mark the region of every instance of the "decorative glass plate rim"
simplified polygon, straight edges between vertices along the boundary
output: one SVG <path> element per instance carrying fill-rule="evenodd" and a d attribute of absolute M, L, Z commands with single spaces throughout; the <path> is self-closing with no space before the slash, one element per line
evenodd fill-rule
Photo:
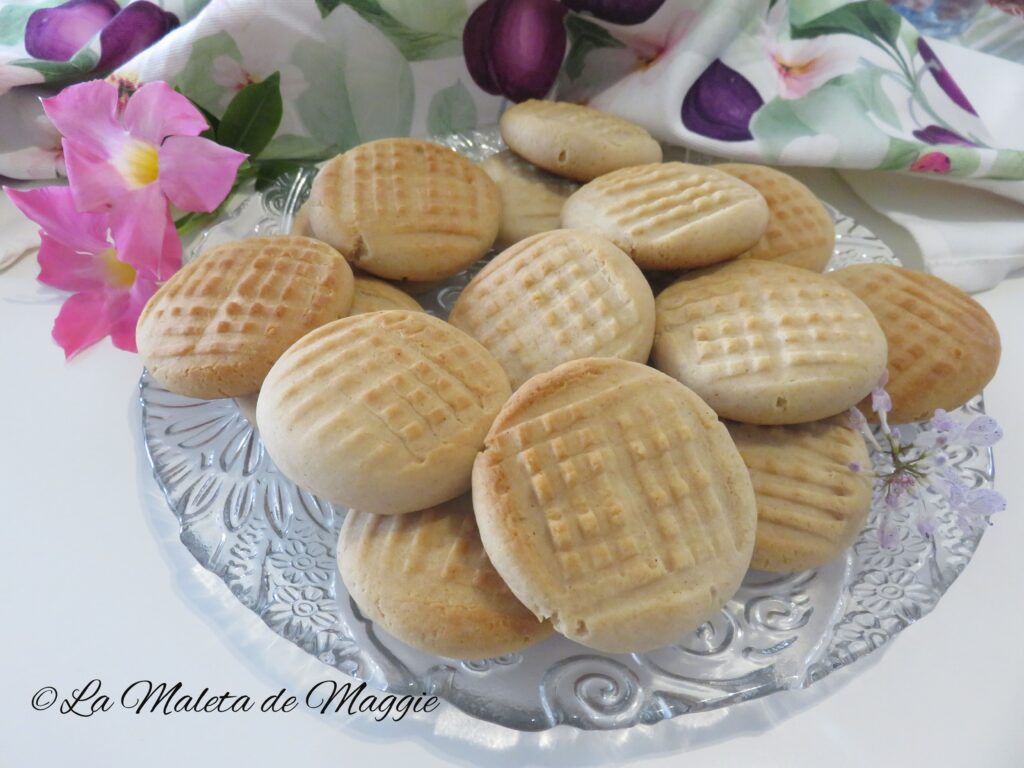
<path fill-rule="evenodd" d="M 275 600 L 258 611 L 251 595 L 231 581 L 231 568 L 244 568 L 246 544 L 237 540 L 229 553 L 237 555 L 215 568 L 218 551 L 211 551 L 198 526 L 217 501 L 223 504 L 226 529 L 235 522 L 240 533 L 259 501 L 250 493 L 223 491 L 201 476 L 185 489 L 181 485 L 191 474 L 183 462 L 168 462 L 168 446 L 158 438 L 166 409 L 227 410 L 173 434 L 184 436 L 178 448 L 191 450 L 221 439 L 229 442 L 200 469 L 207 470 L 228 456 L 245 477 L 252 477 L 268 463 L 256 434 L 230 401 L 189 401 L 166 393 L 144 372 L 139 384 L 145 451 L 160 489 L 179 523 L 179 538 L 201 565 L 224 581 L 243 605 L 256 612 L 271 629 L 328 664 L 391 693 L 429 692 L 440 696 L 471 716 L 520 730 L 535 731 L 565 723 L 582 729 L 622 728 L 710 710 L 789 689 L 805 687 L 883 646 L 902 630 L 931 611 L 972 557 L 983 531 L 965 537 L 946 533 L 957 548 L 941 558 L 935 538 L 919 567 L 929 566 L 931 591 L 901 613 L 850 609 L 854 547 L 845 558 L 842 590 L 814 658 L 798 675 L 777 673 L 775 666 L 765 667 L 747 686 L 702 703 L 677 703 L 662 689 L 644 693 L 660 699 L 655 706 L 635 706 L 632 678 L 607 671 L 580 676 L 575 682 L 573 707 L 583 701 L 591 709 L 554 711 L 546 699 L 535 713 L 506 712 L 475 696 L 464 696 L 451 682 L 461 670 L 473 675 L 519 661 L 503 659 L 470 662 L 441 660 L 417 677 L 396 655 L 384 661 L 395 669 L 380 671 L 382 661 L 365 659 L 367 652 L 348 633 L 327 631 L 317 621 L 326 598 L 338 605 L 335 595 L 312 582 L 284 580 L 272 588 L 266 573 L 271 556 L 287 559 L 268 545 L 262 557 L 259 592 L 274 590 Z M 291 179 L 283 179 L 262 194 L 247 193 L 215 224 L 202 233 L 189 252 L 193 255 L 206 246 L 213 231 L 252 215 L 252 200 L 261 200 L 264 216 L 245 225 L 250 234 L 288 231 L 292 215 L 309 187 L 313 172 L 304 169 Z M 289 498 L 295 509 L 288 510 L 283 495 L 272 501 L 268 489 L 263 500 L 266 531 L 280 533 L 282 542 L 288 529 L 287 513 L 294 520 L 305 514 L 319 533 L 330 532 L 343 513 L 292 485 Z M 847 245 L 855 255 L 850 260 L 899 262 L 872 232 L 832 208 L 837 227 L 837 246 Z M 477 160 L 501 148 L 495 130 L 447 136 L 439 141 Z M 991 483 L 995 477 L 992 449 L 965 453 L 953 464 L 969 471 L 977 484 Z M 374 629 L 352 605 L 349 610 L 368 638 L 378 644 Z M 317 562 L 325 557 L 310 541 L 300 553 Z M 965 408 L 970 412 L 984 412 L 981 395 Z M 295 616 L 297 605 L 312 613 L 305 623 Z M 836 647 L 835 636 L 845 626 L 850 637 Z M 711 158 L 685 153 L 685 160 L 707 163 Z M 897 563 L 870 571 L 870 575 L 890 573 Z M 282 477 L 275 482 L 277 494 L 289 483 Z M 871 259 L 860 255 L 864 248 L 876 251 Z M 856 546 L 871 532 L 870 521 Z M 223 536 L 215 536 L 218 550 L 224 546 Z M 912 571 L 897 568 L 900 580 Z M 586 651 L 580 658 L 603 658 Z M 376 666 L 379 674 L 366 674 L 366 669 Z M 799 587 L 800 573 L 789 579 Z M 253 549 L 247 556 L 252 560 L 260 555 Z M 633 710 L 623 710 L 625 700 Z"/>

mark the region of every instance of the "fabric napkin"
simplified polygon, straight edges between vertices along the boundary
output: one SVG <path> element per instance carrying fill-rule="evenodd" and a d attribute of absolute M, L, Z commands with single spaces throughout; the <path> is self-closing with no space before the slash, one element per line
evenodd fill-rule
<path fill-rule="evenodd" d="M 1009 217 L 998 238 L 986 218 L 1019 216 L 1020 184 L 994 180 L 1024 180 L 1024 135 L 1004 129 L 1024 113 L 1024 66 L 924 38 L 885 3 L 872 0 L 490 0 L 481 4 L 462 0 L 302 0 L 269 4 L 259 0 L 140 0 L 119 9 L 113 0 L 80 0 L 33 14 L 54 1 L 0 2 L 0 94 L 0 159 L 0 174 L 37 179 L 62 172 L 53 132 L 42 130 L 25 94 L 25 83 L 61 84 L 104 73 L 104 66 L 124 61 L 110 78 L 126 91 L 151 80 L 167 80 L 216 116 L 244 85 L 280 71 L 285 110 L 282 126 L 263 157 L 318 159 L 381 136 L 443 134 L 493 124 L 509 101 L 544 95 L 586 102 L 644 124 L 660 139 L 711 154 L 756 162 L 860 169 L 848 178 L 868 203 L 907 228 L 921 246 L 927 266 L 966 287 L 984 287 L 1019 262 L 1024 238 Z M 987 211 L 976 220 L 936 217 L 927 189 L 937 198 L 960 200 L 960 207 Z M 43 62 L 31 55 L 61 53 L 68 62 Z M 982 193 L 972 188 L 981 180 L 990 185 Z"/>

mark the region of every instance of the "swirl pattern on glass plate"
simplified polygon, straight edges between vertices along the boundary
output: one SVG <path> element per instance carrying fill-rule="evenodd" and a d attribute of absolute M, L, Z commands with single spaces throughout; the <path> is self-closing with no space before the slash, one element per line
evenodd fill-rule
<path fill-rule="evenodd" d="M 345 513 L 291 483 L 278 472 L 263 449 L 259 436 L 230 400 L 198 401 L 166 393 L 145 372 L 139 384 L 144 440 L 156 479 L 179 525 L 180 539 L 200 564 L 223 581 L 241 603 L 277 633 L 325 663 L 379 688 L 395 692 L 430 691 L 473 716 L 519 730 L 543 730 L 562 723 L 583 729 L 617 729 L 717 708 L 789 688 L 803 687 L 881 647 L 904 628 L 928 613 L 970 560 L 983 532 L 964 536 L 937 496 L 928 500 L 939 512 L 934 540 L 925 539 L 908 520 L 898 521 L 898 542 L 892 550 L 879 547 L 877 508 L 847 556 L 818 570 L 783 576 L 750 571 L 739 593 L 720 612 L 676 645 L 645 654 L 613 655 L 595 653 L 555 636 L 521 653 L 488 660 L 441 659 L 405 646 L 366 620 L 345 592 L 334 563 L 337 533 Z M 241 196 L 188 252 L 190 258 L 209 245 L 240 237 L 287 231 L 296 208 L 306 197 L 315 171 L 309 169 L 277 182 L 261 195 Z M 860 262 L 898 263 L 888 248 L 863 227 L 835 210 L 837 246 L 830 269 Z M 951 462 L 971 486 L 990 485 L 994 476 L 991 450 L 963 449 Z M 441 142 L 477 161 L 503 148 L 496 130 L 448 136 Z M 431 313 L 445 317 L 461 289 L 482 264 L 418 298 Z M 674 149 L 672 155 L 698 163 L 713 159 Z M 968 413 L 983 413 L 981 397 L 964 406 Z"/>

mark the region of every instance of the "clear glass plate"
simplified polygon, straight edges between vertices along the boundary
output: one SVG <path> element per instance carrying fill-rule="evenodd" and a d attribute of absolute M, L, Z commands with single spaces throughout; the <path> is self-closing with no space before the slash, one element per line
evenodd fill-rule
<path fill-rule="evenodd" d="M 910 624 L 927 614 L 971 559 L 982 533 L 963 535 L 939 496 L 928 497 L 940 520 L 934 539 L 923 538 L 908 519 L 898 519 L 899 541 L 894 549 L 882 549 L 878 542 L 879 509 L 875 509 L 853 548 L 823 569 L 784 576 L 750 571 L 741 589 L 719 614 L 676 645 L 645 654 L 619 655 L 597 653 L 557 636 L 519 653 L 477 662 L 435 657 L 405 646 L 361 615 L 337 577 L 334 545 L 345 512 L 297 487 L 278 472 L 263 449 L 259 436 L 231 400 L 199 401 L 167 393 L 144 372 L 140 384 L 144 442 L 156 478 L 179 525 L 180 539 L 201 565 L 221 579 L 244 606 L 259 616 L 269 628 L 327 664 L 388 692 L 438 695 L 472 716 L 514 729 L 536 731 L 564 723 L 582 729 L 617 729 L 714 709 L 787 689 L 805 687 L 879 648 Z M 262 193 L 244 195 L 189 249 L 192 256 L 214 243 L 253 235 L 288 232 L 294 211 L 305 198 L 314 172 L 308 169 Z M 837 241 L 830 269 L 861 262 L 898 263 L 890 250 L 869 231 L 835 210 Z M 994 475 L 991 450 L 961 449 L 951 462 L 970 487 L 990 486 Z M 449 136 L 440 141 L 477 161 L 502 148 L 495 130 Z M 474 269 L 417 298 L 433 313 L 444 318 Z M 982 413 L 980 395 L 963 410 Z M 683 153 L 692 162 L 710 159 Z"/>

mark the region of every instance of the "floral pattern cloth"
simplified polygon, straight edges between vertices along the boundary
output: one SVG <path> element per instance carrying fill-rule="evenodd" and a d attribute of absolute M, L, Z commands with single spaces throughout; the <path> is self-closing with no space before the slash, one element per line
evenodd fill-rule
<path fill-rule="evenodd" d="M 996 146 L 957 75 L 943 64 L 930 43 L 886 3 L 875 0 L 489 0 L 481 4 L 459 0 L 299 0 L 270 4 L 257 0 L 144 0 L 120 6 L 113 0 L 0 2 L 0 92 L 6 101 L 32 85 L 69 82 L 107 74 L 127 91 L 152 80 L 167 80 L 212 115 L 220 115 L 236 91 L 279 71 L 284 104 L 282 124 L 263 157 L 317 160 L 367 140 L 383 136 L 442 134 L 494 123 L 509 101 L 545 95 L 585 102 L 641 122 L 663 140 L 715 154 L 759 162 L 886 170 L 981 179 L 1024 179 L 1024 146 Z M 0 139 L 0 175 L 49 178 L 64 171 L 53 133 L 38 123 L 32 133 L 36 147 L 12 146 Z"/>

